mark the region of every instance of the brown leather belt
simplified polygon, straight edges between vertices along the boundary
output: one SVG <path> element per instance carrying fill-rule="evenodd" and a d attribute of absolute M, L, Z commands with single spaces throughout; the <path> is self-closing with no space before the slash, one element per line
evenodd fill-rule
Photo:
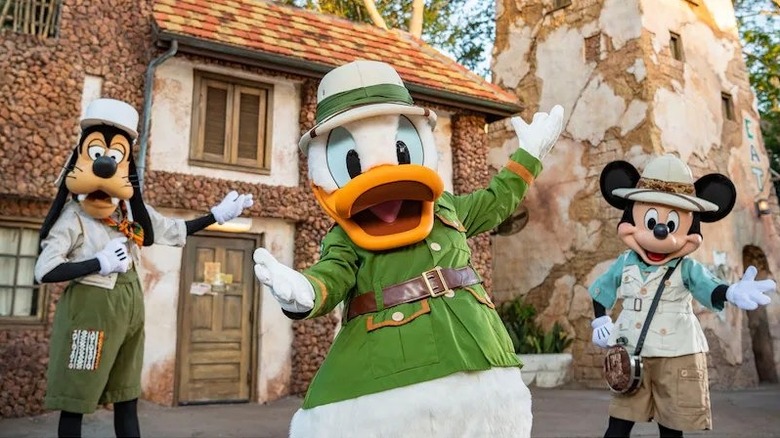
<path fill-rule="evenodd" d="M 464 287 L 480 283 L 482 281 L 474 269 L 470 266 L 454 269 L 437 267 L 431 270 L 424 272 L 419 276 L 406 281 L 383 289 L 382 296 L 385 309 L 401 304 L 412 302 L 431 297 L 437 297 L 445 294 L 454 288 Z M 367 292 L 357 296 L 349 303 L 347 316 L 349 320 L 360 315 L 377 311 L 376 297 L 374 292 Z"/>

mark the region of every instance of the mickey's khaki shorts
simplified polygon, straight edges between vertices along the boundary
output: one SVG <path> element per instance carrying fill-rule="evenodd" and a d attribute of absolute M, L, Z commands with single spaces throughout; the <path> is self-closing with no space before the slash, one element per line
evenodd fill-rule
<path fill-rule="evenodd" d="M 141 390 L 141 372 L 143 360 L 144 336 L 144 308 L 143 295 L 136 271 L 132 270 L 118 275 L 116 284 L 113 290 L 71 282 L 66 289 L 57 305 L 51 337 L 45 403 L 45 408 L 86 414 L 94 412 L 98 405 L 131 400 L 139 397 Z"/>
<path fill-rule="evenodd" d="M 643 379 L 640 389 L 630 396 L 614 395 L 608 411 L 611 417 L 637 422 L 646 422 L 653 420 L 668 428 L 685 431 L 712 429 L 712 425 L 706 356 L 704 352 L 677 357 L 643 357 Z"/>

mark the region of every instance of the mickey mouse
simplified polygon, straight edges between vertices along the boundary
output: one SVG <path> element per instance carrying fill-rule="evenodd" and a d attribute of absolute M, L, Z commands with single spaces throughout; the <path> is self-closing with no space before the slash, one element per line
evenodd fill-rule
<path fill-rule="evenodd" d="M 700 324 L 693 312 L 692 298 L 711 310 L 721 311 L 726 301 L 746 310 L 752 310 L 771 301 L 764 293 L 773 291 L 777 285 L 771 280 L 754 281 L 757 271 L 753 266 L 748 267 L 741 280 L 732 285 L 724 284 L 701 264 L 689 257 L 702 243 L 701 222 L 715 222 L 727 216 L 735 204 L 736 192 L 734 185 L 725 175 L 715 173 L 704 176 L 694 182 L 690 169 L 681 159 L 669 154 L 650 159 L 641 176 L 634 166 L 624 161 L 610 162 L 601 173 L 600 189 L 608 204 L 624 211 L 618 227 L 618 236 L 629 248 L 588 288 L 594 304 L 593 343 L 603 348 L 620 343 L 633 353 L 655 294 L 667 271 L 672 270 L 662 289 L 659 303 L 651 320 L 641 352 L 643 374 L 640 388 L 630 395 L 614 394 L 609 410 L 609 425 L 604 437 L 624 437 L 629 435 L 635 422 L 657 421 L 661 437 L 683 437 L 683 430 L 711 429 L 712 424 L 710 407 L 706 355 L 708 345 Z M 614 306 L 619 298 L 624 307 L 614 324 L 605 311 Z"/>

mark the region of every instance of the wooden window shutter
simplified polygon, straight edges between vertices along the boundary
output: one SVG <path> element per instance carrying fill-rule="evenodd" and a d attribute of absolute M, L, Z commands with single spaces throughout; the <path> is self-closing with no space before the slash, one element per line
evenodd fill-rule
<path fill-rule="evenodd" d="M 236 163 L 246 165 L 263 166 L 263 152 L 265 140 L 266 98 L 267 91 L 262 89 L 254 89 L 243 87 L 237 87 L 238 104 L 237 113 L 238 124 L 237 128 Z"/>
<path fill-rule="evenodd" d="M 220 157 L 225 158 L 226 134 L 228 99 L 228 89 L 220 84 L 208 81 L 204 84 L 206 97 L 205 112 L 203 122 L 203 150 L 204 154 L 213 155 Z"/>
<path fill-rule="evenodd" d="M 268 173 L 270 161 L 270 130 L 272 125 L 269 110 L 272 100 L 272 85 L 250 82 L 242 79 L 226 77 L 205 72 L 196 72 L 193 103 L 193 117 L 190 160 L 194 164 L 207 167 L 226 168 L 237 167 L 241 171 L 260 173 Z"/>

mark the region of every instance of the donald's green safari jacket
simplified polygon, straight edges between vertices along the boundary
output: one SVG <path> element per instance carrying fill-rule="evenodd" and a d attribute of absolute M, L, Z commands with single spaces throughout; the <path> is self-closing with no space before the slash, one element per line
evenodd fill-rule
<path fill-rule="evenodd" d="M 360 315 L 344 324 L 310 387 L 302 407 L 309 408 L 438 378 L 458 372 L 503 367 L 521 366 L 507 332 L 482 284 L 455 289 L 455 295 L 430 298 L 385 309 L 381 290 L 418 276 L 434 267 L 459 268 L 469 265 L 471 253 L 466 239 L 494 228 L 516 210 L 529 185 L 542 169 L 541 162 L 522 149 L 518 149 L 504 168 L 492 180 L 488 188 L 457 196 L 445 192 L 436 202 L 434 228 L 423 241 L 398 249 L 380 252 L 367 251 L 355 245 L 340 226 L 335 227 L 324 237 L 320 261 L 304 272 L 315 289 L 315 304 L 307 319 L 327 314 L 344 300 L 348 306 L 350 300 L 359 294 L 374 291 L 378 312 Z"/>

